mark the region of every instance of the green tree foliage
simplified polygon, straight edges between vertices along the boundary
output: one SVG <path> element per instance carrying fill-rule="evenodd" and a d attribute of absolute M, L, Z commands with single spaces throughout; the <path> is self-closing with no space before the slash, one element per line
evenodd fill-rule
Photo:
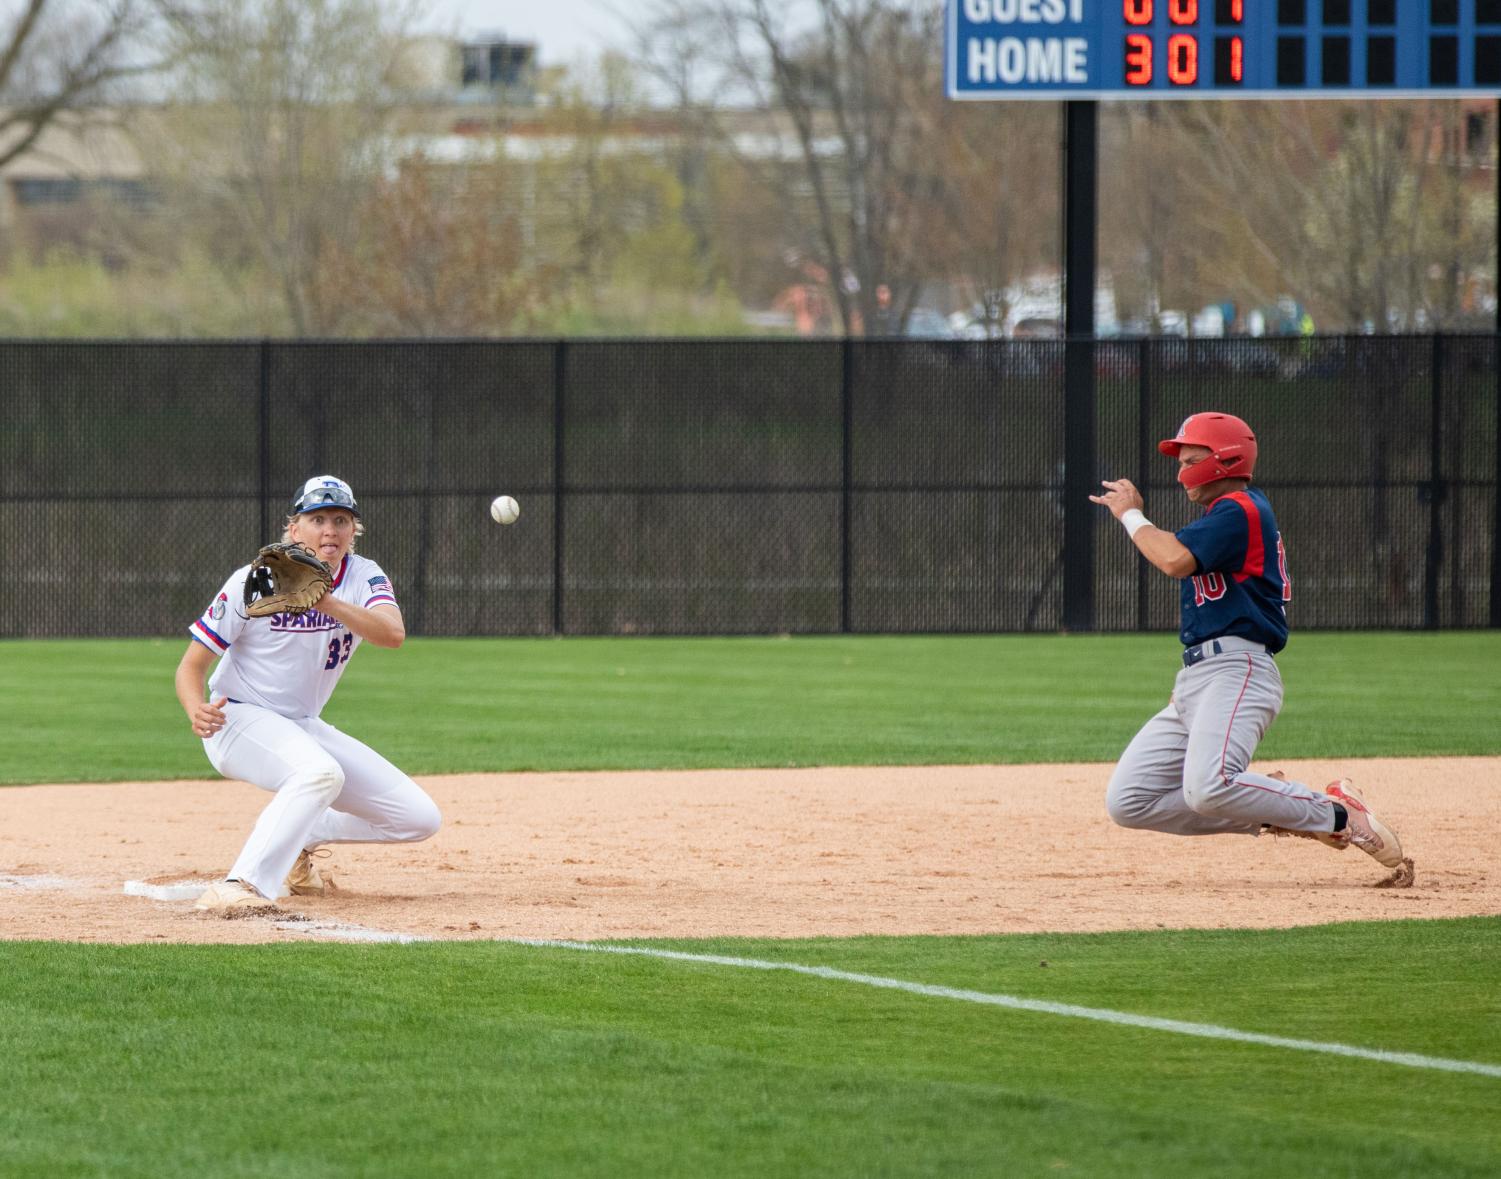
<path fill-rule="evenodd" d="M 643 326 L 666 307 L 688 308 L 694 304 L 724 306 L 715 260 L 689 219 L 688 191 L 673 164 L 671 143 L 680 133 L 672 120 L 646 108 L 632 64 L 618 55 L 605 55 L 596 71 L 582 74 L 561 87 L 542 123 L 551 147 L 530 167 L 526 181 L 534 228 L 534 264 L 550 268 L 563 282 L 568 311 L 564 319 L 620 329 L 633 322 Z M 722 314 L 714 313 L 715 326 L 723 328 Z"/>

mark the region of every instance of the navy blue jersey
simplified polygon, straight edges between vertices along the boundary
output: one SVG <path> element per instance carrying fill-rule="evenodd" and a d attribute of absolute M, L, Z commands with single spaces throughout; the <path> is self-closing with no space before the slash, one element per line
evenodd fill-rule
<path fill-rule="evenodd" d="M 1285 604 L 1292 599 L 1285 552 L 1269 500 L 1260 490 L 1249 488 L 1216 498 L 1203 517 L 1175 533 L 1197 560 L 1197 572 L 1182 582 L 1182 643 L 1189 647 L 1217 637 L 1234 636 L 1265 644 L 1272 654 L 1283 649 L 1288 635 Z"/>

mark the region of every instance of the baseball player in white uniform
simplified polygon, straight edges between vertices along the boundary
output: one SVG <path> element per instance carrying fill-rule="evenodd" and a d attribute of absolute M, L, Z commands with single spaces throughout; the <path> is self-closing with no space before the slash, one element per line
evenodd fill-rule
<path fill-rule="evenodd" d="M 332 570 L 332 586 L 307 613 L 248 617 L 243 606 L 248 564 L 236 570 L 189 630 L 191 640 L 176 672 L 176 693 L 213 767 L 225 777 L 247 781 L 273 794 L 225 880 L 209 887 L 194 907 L 222 913 L 271 906 L 279 896 L 321 894 L 326 885 L 310 853 L 326 843 L 417 841 L 433 836 L 441 823 L 437 806 L 412 779 L 373 750 L 318 718 L 356 648 L 364 641 L 395 649 L 406 639 L 403 620 L 389 579 L 377 563 L 354 553 L 355 539 L 363 530 L 353 490 L 340 478 L 320 476 L 309 479 L 296 495 L 285 528 L 285 539 L 308 547 Z"/>

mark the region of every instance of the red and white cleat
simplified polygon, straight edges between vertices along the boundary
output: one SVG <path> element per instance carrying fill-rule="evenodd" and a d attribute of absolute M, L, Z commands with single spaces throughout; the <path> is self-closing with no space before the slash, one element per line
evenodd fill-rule
<path fill-rule="evenodd" d="M 1393 869 L 1393 876 L 1382 884 L 1386 887 L 1410 887 L 1414 879 L 1413 861 L 1403 856 L 1401 844 L 1395 832 L 1372 813 L 1361 794 L 1348 779 L 1340 779 L 1326 787 L 1326 794 L 1346 809 L 1347 823 L 1342 831 L 1333 833 L 1333 838 L 1364 851 L 1384 866 Z"/>

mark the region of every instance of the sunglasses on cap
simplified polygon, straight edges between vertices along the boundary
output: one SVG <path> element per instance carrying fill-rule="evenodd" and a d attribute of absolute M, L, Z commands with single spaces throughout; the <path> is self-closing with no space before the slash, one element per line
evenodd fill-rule
<path fill-rule="evenodd" d="M 318 487 L 305 492 L 294 502 L 291 514 L 296 515 L 321 509 L 344 508 L 359 517 L 360 512 L 356 501 L 350 492 L 340 487 Z"/>

